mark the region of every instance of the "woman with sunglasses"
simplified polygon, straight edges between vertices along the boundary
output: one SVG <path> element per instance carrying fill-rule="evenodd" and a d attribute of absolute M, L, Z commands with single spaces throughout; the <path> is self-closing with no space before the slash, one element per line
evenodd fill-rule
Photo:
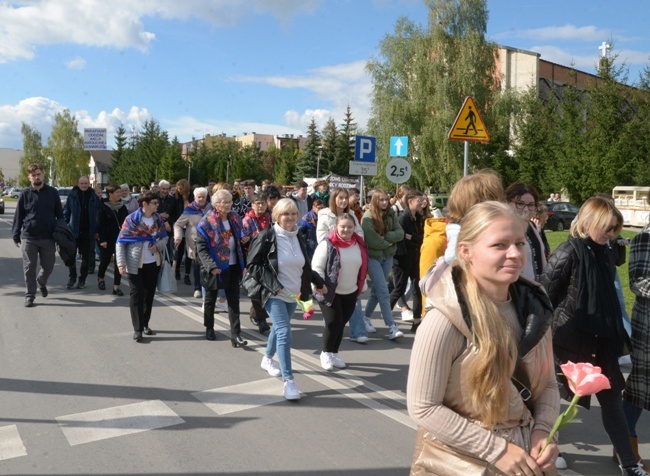
<path fill-rule="evenodd" d="M 508 187 L 505 192 L 508 205 L 521 217 L 528 222 L 528 227 L 526 233 L 526 254 L 527 256 L 526 265 L 521 274 L 534 281 L 539 281 L 540 277 L 546 266 L 546 260 L 544 244 L 540 234 L 535 225 L 531 220 L 535 217 L 537 208 L 539 204 L 539 196 L 537 191 L 534 186 L 521 182 L 515 182 Z"/>
<path fill-rule="evenodd" d="M 631 348 L 631 343 L 622 323 L 621 312 L 614 284 L 615 269 L 613 252 L 608 242 L 621 231 L 623 224 L 623 217 L 612 201 L 602 197 L 592 197 L 583 204 L 572 226 L 568 240 L 560 245 L 551 256 L 540 281 L 545 288 L 554 307 L 552 327 L 553 331 L 553 344 L 556 366 L 570 361 L 590 363 L 601 368 L 603 374 L 609 378 L 611 388 L 597 393 L 596 397 L 600 404 L 603 425 L 618 455 L 623 475 L 647 475 L 637 465 L 623 408 L 621 393 L 626 385 L 617 359 L 623 355 L 625 347 Z M 571 400 L 573 396 L 563 375 L 559 374 L 561 397 Z M 589 409 L 591 397 L 587 395 L 578 401 L 581 406 Z"/>

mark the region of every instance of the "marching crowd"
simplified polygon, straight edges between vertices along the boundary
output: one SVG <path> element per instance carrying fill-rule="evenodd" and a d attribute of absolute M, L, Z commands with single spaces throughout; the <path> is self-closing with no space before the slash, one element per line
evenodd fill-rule
<path fill-rule="evenodd" d="M 37 291 L 45 298 L 57 248 L 69 271 L 68 289 L 84 289 L 98 253 L 97 289 L 106 291 L 105 272 L 114 261 L 113 295 L 122 297 L 121 278 L 128 278 L 130 312 L 135 342 L 155 334 L 150 325 L 153 300 L 159 281 L 166 271 L 194 289 L 194 297 L 201 300 L 206 340 L 216 340 L 213 315 L 218 308 L 229 315 L 231 346 L 242 347 L 240 298 L 243 291 L 251 300 L 250 320 L 268 340 L 261 367 L 274 377 L 282 377 L 286 400 L 300 399 L 291 366 L 291 319 L 298 307 L 307 312 L 315 299 L 324 321 L 320 362 L 326 372 L 347 367 L 338 352 L 347 324 L 352 342 L 365 343 L 376 330 L 371 319 L 378 306 L 390 341 L 404 337 L 392 312 L 397 308 L 415 336 L 408 378 L 407 395 L 408 411 L 419 427 L 411 474 L 470 474 L 545 475 L 567 466 L 557 449 L 558 434 L 552 430 L 560 411 L 560 398 L 580 397 L 579 404 L 589 409 L 590 397 L 577 391 L 575 382 L 558 373 L 559 366 L 572 362 L 591 364 L 608 379 L 609 387 L 594 393 L 601 406 L 602 424 L 614 447 L 614 457 L 624 475 L 646 475 L 648 469 L 638 454 L 636 426 L 643 409 L 650 410 L 650 225 L 632 240 L 629 267 L 631 289 L 636 297 L 630 329 L 626 327 L 616 267 L 626 252 L 616 243 L 624 221 L 610 196 L 598 195 L 584 202 L 566 240 L 552 254 L 543 229 L 547 214 L 535 186 L 517 181 L 504 189 L 499 175 L 488 169 L 463 178 L 452 189 L 444 218 L 423 192 L 402 186 L 393 198 L 381 189 L 370 190 L 363 198 L 359 189 L 329 188 L 326 180 L 315 181 L 311 195 L 305 182 L 300 180 L 289 193 L 279 184 L 236 180 L 232 185 L 211 180 L 206 187 L 193 187 L 184 179 L 173 186 L 164 179 L 132 198 L 128 185 L 108 184 L 103 192 L 91 189 L 88 177 L 81 177 L 63 207 L 56 190 L 45 184 L 42 166 L 33 163 L 28 170 L 31 186 L 21 194 L 14 219 L 13 240 L 22 250 L 26 286 L 25 307 L 33 307 Z M 620 368 L 619 359 L 629 354 L 633 369 L 626 381 Z M 369 288 L 365 309 L 359 296 Z M 78 274 L 76 255 L 82 257 Z"/>

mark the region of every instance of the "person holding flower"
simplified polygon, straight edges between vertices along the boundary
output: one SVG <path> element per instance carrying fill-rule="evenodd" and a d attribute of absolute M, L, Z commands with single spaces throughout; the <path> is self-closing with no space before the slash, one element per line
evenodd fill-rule
<path fill-rule="evenodd" d="M 648 474 L 637 466 L 624 413 L 621 393 L 626 385 L 617 359 L 624 354 L 626 346 L 632 346 L 622 323 L 621 312 L 614 284 L 615 269 L 613 253 L 608 242 L 621 231 L 623 224 L 623 217 L 611 200 L 596 196 L 588 199 L 581 207 L 571 229 L 569 238 L 554 251 L 540 279 L 554 307 L 553 318 L 553 342 L 555 361 L 558 366 L 569 361 L 590 363 L 601 368 L 604 375 L 609 378 L 611 388 L 599 391 L 595 394 L 600 404 L 603 425 L 618 455 L 622 474 L 642 476 Z M 560 376 L 561 392 L 563 397 L 570 400 L 574 394 L 564 376 Z M 591 397 L 585 395 L 577 404 L 589 409 Z"/>
<path fill-rule="evenodd" d="M 273 207 L 272 216 L 274 224 L 261 232 L 252 240 L 248 256 L 247 276 L 251 279 L 245 283 L 248 296 L 261 302 L 273 323 L 265 353 L 260 366 L 274 377 L 282 376 L 284 382 L 283 397 L 288 400 L 299 400 L 300 395 L 295 382 L 291 362 L 291 320 L 298 304 L 297 300 L 307 300 L 311 293 L 310 283 L 314 283 L 318 292 L 326 295 L 328 291 L 323 280 L 318 274 L 313 272 L 308 258 L 306 244 L 303 236 L 298 233 L 298 207 L 291 198 L 283 198 Z M 280 365 L 279 369 L 273 358 L 277 352 Z"/>
<path fill-rule="evenodd" d="M 553 472 L 558 451 L 555 442 L 545 443 L 559 414 L 560 403 L 553 363 L 551 325 L 552 306 L 541 286 L 521 275 L 525 262 L 526 223 L 507 205 L 492 200 L 473 206 L 461 220 L 454 264 L 446 269 L 428 295 L 433 307 L 418 328 L 411 357 L 407 387 L 407 403 L 409 414 L 419 427 L 411 475 L 505 474 L 511 476 L 541 476 L 545 471 Z"/>

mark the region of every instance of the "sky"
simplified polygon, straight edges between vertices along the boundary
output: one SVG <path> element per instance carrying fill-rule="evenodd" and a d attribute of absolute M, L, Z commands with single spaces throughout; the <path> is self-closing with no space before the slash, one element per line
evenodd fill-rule
<path fill-rule="evenodd" d="M 46 143 L 55 114 L 67 108 L 78 120 L 80 128 L 107 127 L 110 148 L 117 128 L 122 123 L 127 130 L 140 128 L 144 121 L 154 118 L 170 135 L 184 142 L 210 134 L 240 135 L 250 133 L 305 135 L 312 117 L 321 129 L 330 116 L 340 125 L 348 104 L 358 125 L 365 129 L 371 110 L 372 81 L 365 69 L 366 61 L 377 57 L 381 40 L 390 33 L 401 16 L 425 27 L 429 15 L 423 0 L 31 0 L 14 1 L 0 0 L 0 148 L 22 149 L 21 123 L 37 127 Z M 650 7 L 647 0 L 628 0 L 618 3 L 602 0 L 488 0 L 489 18 L 487 38 L 499 44 L 540 53 L 543 59 L 593 73 L 600 54 L 599 47 L 603 41 L 613 42 L 612 52 L 628 65 L 630 85 L 650 60 L 650 32 L 646 26 Z"/>

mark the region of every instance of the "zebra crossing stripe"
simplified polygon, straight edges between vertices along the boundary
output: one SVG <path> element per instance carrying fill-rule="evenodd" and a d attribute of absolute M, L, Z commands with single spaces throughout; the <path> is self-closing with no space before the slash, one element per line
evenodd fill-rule
<path fill-rule="evenodd" d="M 17 457 L 26 456 L 27 452 L 20 436 L 16 425 L 10 425 L 8 426 L 0 427 L 0 461 Z"/>
<path fill-rule="evenodd" d="M 282 390 L 282 382 L 274 377 L 231 386 L 217 388 L 210 390 L 192 393 L 195 398 L 204 404 L 218 415 L 224 415 L 257 407 L 284 401 Z"/>
<path fill-rule="evenodd" d="M 71 446 L 117 437 L 185 423 L 181 418 L 160 400 L 153 400 L 82 413 L 73 414 L 56 418 L 63 433 Z"/>

